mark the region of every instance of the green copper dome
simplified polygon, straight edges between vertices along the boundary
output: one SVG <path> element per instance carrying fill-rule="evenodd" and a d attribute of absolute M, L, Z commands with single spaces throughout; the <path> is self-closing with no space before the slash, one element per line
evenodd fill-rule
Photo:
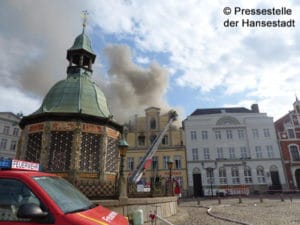
<path fill-rule="evenodd" d="M 78 113 L 107 118 L 111 117 L 111 114 L 108 108 L 105 96 L 99 87 L 95 83 L 91 81 L 90 77 L 85 73 L 81 74 L 74 74 L 70 75 L 67 79 L 57 82 L 50 90 L 45 97 L 41 106 L 34 114 L 47 113 Z"/>
<path fill-rule="evenodd" d="M 77 36 L 72 47 L 67 50 L 67 58 L 69 62 L 69 65 L 67 69 L 67 79 L 58 82 L 53 86 L 45 97 L 41 106 L 33 115 L 44 113 L 76 113 L 105 118 L 111 118 L 111 114 L 108 108 L 105 96 L 99 87 L 91 80 L 92 72 L 92 65 L 96 56 L 93 52 L 90 40 L 86 34 L 85 36 L 84 29 L 81 35 Z"/>

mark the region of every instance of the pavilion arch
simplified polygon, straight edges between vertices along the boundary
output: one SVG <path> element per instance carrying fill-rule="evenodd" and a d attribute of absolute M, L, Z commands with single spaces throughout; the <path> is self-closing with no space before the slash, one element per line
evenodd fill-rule
<path fill-rule="evenodd" d="M 240 123 L 236 118 L 229 116 L 225 116 L 221 118 L 216 122 L 216 125 L 225 125 L 229 124 L 233 125 L 231 124 L 237 125 L 235 124 L 240 124 Z"/>
<path fill-rule="evenodd" d="M 198 167 L 194 167 L 196 168 L 193 168 L 193 174 L 200 174 L 201 172 L 201 171 Z"/>

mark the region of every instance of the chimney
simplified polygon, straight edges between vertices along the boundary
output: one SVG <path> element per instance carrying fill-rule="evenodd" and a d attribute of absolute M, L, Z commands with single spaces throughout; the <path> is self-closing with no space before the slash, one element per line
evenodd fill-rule
<path fill-rule="evenodd" d="M 251 106 L 251 110 L 256 113 L 259 113 L 259 108 L 258 104 L 252 104 Z"/>

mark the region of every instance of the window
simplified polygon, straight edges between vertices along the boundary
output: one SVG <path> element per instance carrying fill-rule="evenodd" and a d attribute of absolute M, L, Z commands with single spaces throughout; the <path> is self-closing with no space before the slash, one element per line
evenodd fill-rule
<path fill-rule="evenodd" d="M 144 158 L 145 157 L 139 157 L 138 162 L 139 165 L 141 162 Z"/>
<path fill-rule="evenodd" d="M 18 141 L 11 141 L 10 151 L 11 149 L 11 151 L 15 151 L 16 150 L 17 142 Z"/>
<path fill-rule="evenodd" d="M 229 155 L 230 159 L 235 159 L 235 148 L 233 147 L 229 147 Z"/>
<path fill-rule="evenodd" d="M 214 172 L 212 168 L 208 168 L 206 169 L 207 183 L 210 184 L 214 184 Z"/>
<path fill-rule="evenodd" d="M 289 139 L 294 139 L 295 137 L 294 129 L 288 129 L 287 132 L 288 130 L 288 135 Z"/>
<path fill-rule="evenodd" d="M 128 169 L 129 171 L 133 171 L 134 169 L 134 158 L 132 157 L 128 157 L 127 159 L 127 163 Z"/>
<path fill-rule="evenodd" d="M 262 151 L 261 146 L 255 146 L 256 156 L 258 158 L 263 158 L 262 153 Z"/>
<path fill-rule="evenodd" d="M 1 139 L 0 146 L 0 150 L 6 150 L 7 143 L 7 139 Z"/>
<path fill-rule="evenodd" d="M 152 159 L 152 169 L 158 169 L 158 156 L 153 156 Z"/>
<path fill-rule="evenodd" d="M 293 161 L 299 161 L 300 159 L 299 152 L 297 146 L 293 145 L 292 145 L 290 146 L 289 146 L 291 158 Z"/>
<path fill-rule="evenodd" d="M 242 140 L 245 138 L 245 134 L 244 130 L 240 129 L 238 131 L 238 137 L 241 141 Z"/>
<path fill-rule="evenodd" d="M 232 139 L 233 138 L 232 131 L 233 130 L 226 130 L 227 139 Z"/>
<path fill-rule="evenodd" d="M 155 140 L 157 136 L 154 134 L 150 136 L 150 143 L 152 144 Z"/>
<path fill-rule="evenodd" d="M 175 167 L 173 168 L 177 169 L 181 169 L 182 165 L 181 167 L 181 156 L 174 156 L 174 161 Z"/>
<path fill-rule="evenodd" d="M 30 219 L 19 219 L 16 215 L 17 210 L 18 212 L 18 207 L 23 204 L 33 203 L 39 205 L 46 211 L 45 207 L 39 200 L 31 190 L 23 183 L 15 179 L 1 178 L 0 181 L 0 206 L 1 204 L 0 211 L 0 223 L 4 222 L 3 224 L 7 224 L 3 221 L 11 221 L 7 223 L 12 224 L 16 223 L 19 224 L 21 223 L 16 221 L 22 221 L 25 225 Z"/>
<path fill-rule="evenodd" d="M 9 133 L 9 128 L 11 127 L 8 126 L 4 126 L 3 130 L 3 134 L 4 134 L 8 135 Z"/>
<path fill-rule="evenodd" d="M 205 160 L 209 160 L 210 159 L 210 155 L 209 148 L 204 148 L 203 150 L 204 154 L 204 158 Z"/>
<path fill-rule="evenodd" d="M 240 148 L 241 154 L 241 158 L 243 159 L 247 159 L 249 157 L 247 152 L 247 148 L 246 147 L 242 147 Z"/>
<path fill-rule="evenodd" d="M 65 214 L 72 212 L 77 212 L 83 209 L 87 209 L 87 208 L 91 207 L 92 203 L 79 191 L 67 181 L 65 179 L 58 177 L 52 177 L 48 176 L 46 177 L 36 176 L 38 177 L 33 177 L 33 178 L 38 184 L 46 193 L 57 205 L 62 211 Z"/>
<path fill-rule="evenodd" d="M 220 130 L 216 130 L 215 132 L 215 136 L 217 140 L 221 140 L 221 131 Z"/>
<path fill-rule="evenodd" d="M 217 159 L 223 159 L 224 158 L 223 149 L 222 147 L 217 147 Z"/>
<path fill-rule="evenodd" d="M 191 131 L 191 140 L 196 140 L 197 138 L 196 131 Z"/>
<path fill-rule="evenodd" d="M 168 145 L 168 135 L 164 135 L 163 139 L 162 140 L 162 144 L 164 145 Z"/>
<path fill-rule="evenodd" d="M 208 132 L 206 131 L 202 131 L 202 140 L 207 140 L 208 138 Z"/>
<path fill-rule="evenodd" d="M 258 129 L 252 129 L 253 137 L 254 139 L 258 139 L 259 138 L 259 134 Z"/>
<path fill-rule="evenodd" d="M 227 183 L 226 168 L 224 167 L 220 167 L 219 170 L 219 183 L 222 184 L 227 184 Z"/>
<path fill-rule="evenodd" d="M 198 148 L 193 148 L 192 151 L 192 159 L 195 160 L 199 160 L 198 153 Z"/>
<path fill-rule="evenodd" d="M 269 129 L 265 128 L 264 130 L 263 128 L 264 137 L 270 137 L 270 133 Z"/>
<path fill-rule="evenodd" d="M 19 132 L 19 128 L 14 128 L 13 131 L 13 136 L 18 136 Z"/>
<path fill-rule="evenodd" d="M 268 158 L 274 158 L 274 154 L 272 145 L 267 145 L 266 148 L 267 148 L 267 152 Z"/>
<path fill-rule="evenodd" d="M 244 170 L 245 183 L 247 184 L 252 183 L 252 176 L 250 167 L 245 167 Z"/>
<path fill-rule="evenodd" d="M 231 168 L 232 182 L 234 184 L 238 184 L 240 183 L 239 172 L 238 167 L 233 167 Z"/>
<path fill-rule="evenodd" d="M 257 179 L 258 183 L 265 183 L 265 176 L 263 167 L 259 166 L 259 168 L 258 166 L 256 171 L 257 175 Z"/>
<path fill-rule="evenodd" d="M 150 129 L 156 129 L 156 122 L 155 118 L 152 118 L 150 121 Z"/>
<path fill-rule="evenodd" d="M 168 169 L 168 163 L 170 160 L 170 156 L 163 156 L 163 167 L 164 169 Z"/>
<path fill-rule="evenodd" d="M 145 136 L 143 135 L 139 135 L 138 138 L 138 145 L 140 146 L 144 146 L 145 144 Z"/>

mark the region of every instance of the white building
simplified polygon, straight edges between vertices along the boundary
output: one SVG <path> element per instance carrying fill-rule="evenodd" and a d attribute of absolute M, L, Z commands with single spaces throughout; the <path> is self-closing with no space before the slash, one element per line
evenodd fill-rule
<path fill-rule="evenodd" d="M 21 131 L 18 124 L 19 124 L 20 118 L 16 115 L 10 112 L 0 112 L 0 159 L 3 158 L 14 158 L 16 154 L 17 146 L 19 138 Z"/>
<path fill-rule="evenodd" d="M 278 145 L 272 117 L 268 117 L 265 113 L 259 113 L 258 104 L 253 104 L 251 110 L 244 108 L 225 108 L 197 109 L 183 121 L 183 126 L 185 130 L 186 140 L 188 183 L 189 194 L 194 196 L 215 195 L 218 191 L 227 194 L 246 194 L 270 190 L 279 190 L 286 187 L 286 181 L 283 169 L 280 151 Z"/>

